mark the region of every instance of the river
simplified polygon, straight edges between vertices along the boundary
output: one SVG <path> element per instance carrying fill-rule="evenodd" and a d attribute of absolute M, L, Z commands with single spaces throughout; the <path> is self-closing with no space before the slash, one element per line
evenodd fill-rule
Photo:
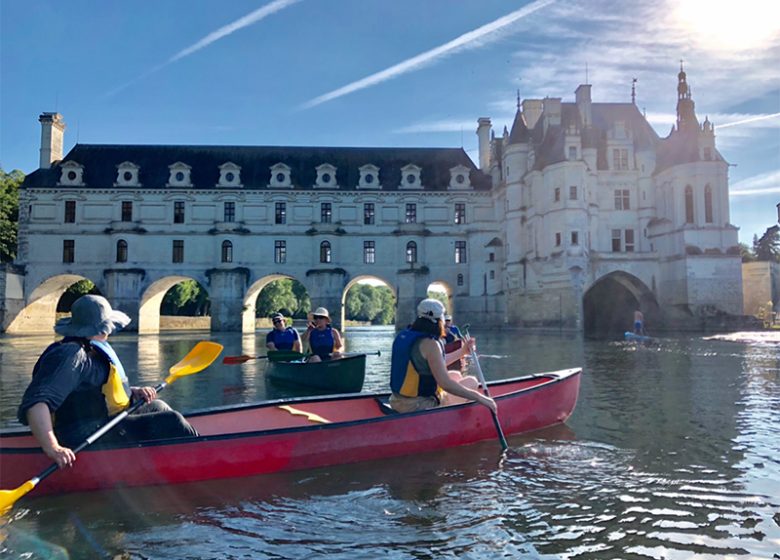
<path fill-rule="evenodd" d="M 64 558 L 191 559 L 284 558 L 383 558 L 396 559 L 482 558 L 780 558 L 780 347 L 771 343 L 707 340 L 693 335 L 665 338 L 656 346 L 640 347 L 630 343 L 586 340 L 575 334 L 535 334 L 473 330 L 487 379 L 579 366 L 585 368 L 577 408 L 567 424 L 534 434 L 509 437 L 510 452 L 502 459 L 495 441 L 430 454 L 283 474 L 187 485 L 91 493 L 61 497 L 24 498 L 15 506 L 0 546 L 0 557 L 33 559 Z M 117 335 L 111 339 L 134 384 L 155 384 L 199 339 L 213 339 L 225 345 L 224 355 L 263 354 L 263 338 L 237 334 L 188 332 L 155 336 Z M 286 396 L 265 383 L 262 360 L 236 366 L 214 365 L 202 373 L 180 380 L 166 391 L 163 398 L 181 411 Z M 16 425 L 15 410 L 38 354 L 54 337 L 0 337 L 0 427 Z M 393 330 L 384 328 L 348 328 L 348 351 L 382 351 L 381 357 L 368 357 L 366 390 L 386 387 Z"/>

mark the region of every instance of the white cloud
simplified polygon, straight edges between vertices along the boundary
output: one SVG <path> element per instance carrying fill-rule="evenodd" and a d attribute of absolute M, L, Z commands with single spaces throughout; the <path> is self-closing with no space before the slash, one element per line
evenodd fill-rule
<path fill-rule="evenodd" d="M 375 85 L 430 65 L 440 59 L 462 51 L 481 47 L 493 42 L 506 34 L 512 24 L 538 10 L 554 2 L 556 0 L 536 0 L 535 2 L 474 30 L 466 33 L 440 46 L 410 58 L 386 69 L 314 98 L 301 105 L 301 109 L 307 109 Z"/>
<path fill-rule="evenodd" d="M 465 119 L 461 120 L 447 120 L 433 121 L 414 123 L 391 131 L 396 134 L 440 133 L 447 132 L 455 132 L 476 130 L 476 119 Z"/>
<path fill-rule="evenodd" d="M 780 169 L 749 177 L 730 186 L 730 196 L 746 196 L 763 195 L 775 193 L 780 193 Z"/>

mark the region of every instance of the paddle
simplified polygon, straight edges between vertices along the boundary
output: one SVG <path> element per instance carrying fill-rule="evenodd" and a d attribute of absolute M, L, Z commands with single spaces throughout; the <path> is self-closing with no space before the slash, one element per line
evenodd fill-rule
<path fill-rule="evenodd" d="M 481 368 L 476 351 L 472 346 L 471 348 L 471 356 L 474 362 L 478 378 L 481 385 L 486 396 L 491 397 Z M 497 414 L 491 411 L 492 416 L 497 432 L 500 444 L 505 452 L 508 448 L 508 445 L 499 421 Z M 470 325 L 466 324 L 463 328 L 462 332 L 466 343 L 468 344 L 471 339 L 468 329 Z"/>
<path fill-rule="evenodd" d="M 293 361 L 307 358 L 310 355 L 289 351 L 279 351 L 283 353 L 289 353 L 289 359 L 286 355 L 280 359 L 280 356 L 272 354 L 257 356 L 242 355 L 236 356 L 228 356 L 224 357 L 222 363 L 228 365 L 235 365 L 244 363 L 251 360 L 272 359 L 275 361 Z M 339 358 L 348 358 L 363 355 L 381 356 L 381 351 L 363 353 L 365 352 L 346 353 L 342 353 Z"/>
<path fill-rule="evenodd" d="M 223 346 L 213 342 L 201 341 L 181 360 L 169 368 L 169 375 L 159 384 L 154 388 L 158 393 L 179 378 L 199 372 L 209 366 L 221 353 Z M 4 514 L 12 507 L 15 502 L 33 489 L 43 480 L 60 468 L 55 462 L 39 474 L 13 490 L 0 490 L 0 515 Z M 93 443 L 143 405 L 145 401 L 141 399 L 113 418 L 106 424 L 90 436 L 77 447 L 73 449 L 74 455 Z"/>

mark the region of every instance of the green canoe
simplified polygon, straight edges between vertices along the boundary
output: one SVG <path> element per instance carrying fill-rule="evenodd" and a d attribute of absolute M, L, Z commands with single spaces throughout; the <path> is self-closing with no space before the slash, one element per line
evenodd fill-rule
<path fill-rule="evenodd" d="M 301 361 L 283 361 L 269 360 L 265 375 L 271 380 L 293 386 L 307 387 L 314 388 L 334 393 L 346 393 L 361 392 L 365 377 L 366 354 L 358 354 L 338 359 L 312 363 Z"/>

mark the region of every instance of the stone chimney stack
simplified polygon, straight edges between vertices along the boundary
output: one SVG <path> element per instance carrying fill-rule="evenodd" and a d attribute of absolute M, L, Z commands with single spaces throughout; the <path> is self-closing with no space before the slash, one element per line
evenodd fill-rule
<path fill-rule="evenodd" d="M 40 162 L 39 166 L 42 170 L 50 168 L 52 163 L 62 159 L 63 155 L 63 147 L 64 133 L 66 125 L 61 114 L 54 112 L 44 112 L 38 117 L 42 127 L 41 132 Z"/>
<path fill-rule="evenodd" d="M 580 84 L 576 90 L 575 93 L 576 104 L 582 120 L 581 124 L 583 128 L 592 125 L 591 108 L 591 84 Z"/>
<path fill-rule="evenodd" d="M 542 113 L 543 107 L 543 102 L 539 99 L 525 99 L 522 103 L 522 112 L 525 118 L 526 124 L 529 130 L 532 130 L 535 126 Z"/>
<path fill-rule="evenodd" d="M 483 117 L 478 119 L 478 127 L 476 132 L 478 136 L 479 152 L 479 166 L 481 170 L 487 173 L 490 167 L 491 153 L 490 137 L 491 123 L 490 118 Z"/>

